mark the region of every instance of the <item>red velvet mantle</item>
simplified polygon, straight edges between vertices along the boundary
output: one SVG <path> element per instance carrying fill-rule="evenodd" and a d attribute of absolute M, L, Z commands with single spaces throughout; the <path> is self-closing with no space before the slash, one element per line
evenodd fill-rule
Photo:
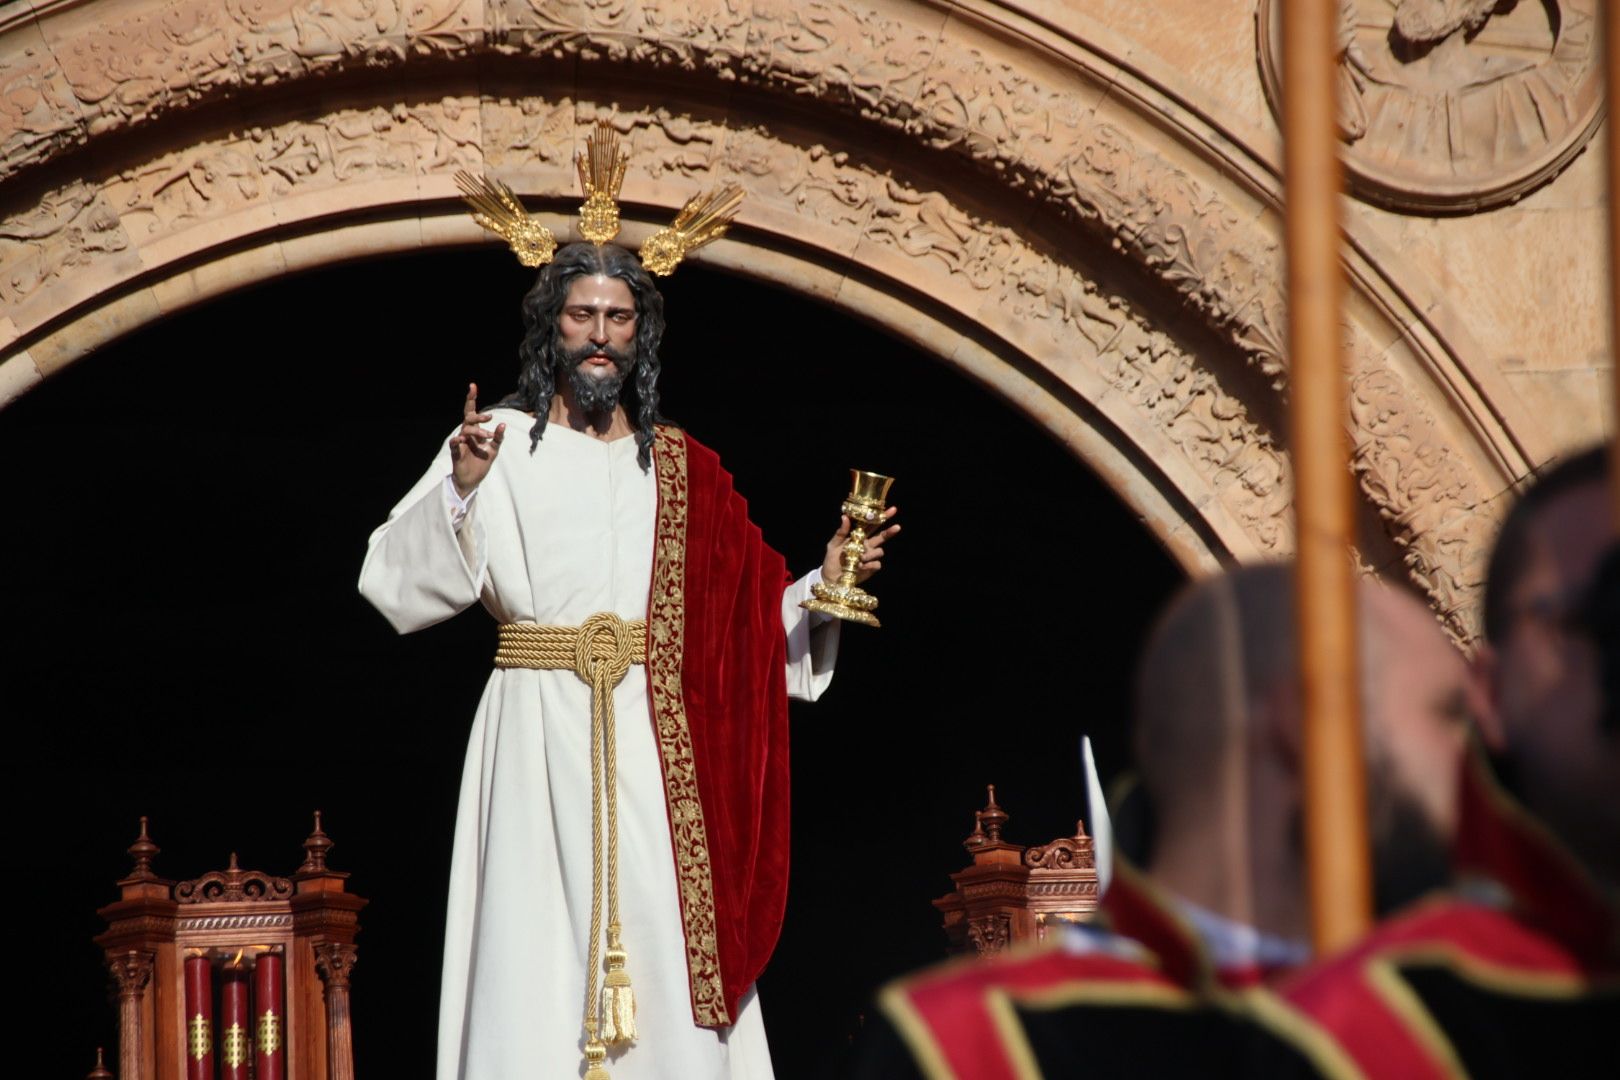
<path fill-rule="evenodd" d="M 778 939 L 786 901 L 789 842 L 789 789 L 785 643 L 781 619 L 782 592 L 788 580 L 783 557 L 767 546 L 716 454 L 674 428 L 660 427 L 654 449 L 659 502 L 648 626 L 648 676 L 655 728 L 659 742 L 685 934 L 694 1019 L 700 1026 L 717 1027 L 734 1022 L 740 999 L 761 973 Z"/>

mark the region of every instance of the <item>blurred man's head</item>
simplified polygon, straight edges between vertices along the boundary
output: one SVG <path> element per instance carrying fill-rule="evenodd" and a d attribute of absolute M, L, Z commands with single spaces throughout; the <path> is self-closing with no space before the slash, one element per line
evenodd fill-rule
<path fill-rule="evenodd" d="M 1408 592 L 1370 583 L 1360 591 L 1361 613 L 1360 653 L 1363 717 L 1367 730 L 1368 797 L 1376 890 L 1380 909 L 1385 911 L 1445 882 L 1449 875 L 1449 850 L 1457 819 L 1457 779 L 1475 709 L 1466 660 L 1444 633 L 1430 609 Z"/>
<path fill-rule="evenodd" d="M 1492 705 L 1482 725 L 1488 744 L 1502 757 L 1507 785 L 1604 880 L 1620 884 L 1620 733 L 1602 722 L 1599 651 L 1586 615 L 1599 564 L 1612 542 L 1605 449 L 1598 448 L 1568 459 L 1546 472 L 1507 515 L 1490 562 L 1485 601 L 1486 640 L 1476 665 Z"/>
<path fill-rule="evenodd" d="M 1301 715 L 1292 567 L 1272 565 L 1245 568 L 1192 586 L 1165 612 L 1138 669 L 1136 754 L 1157 824 L 1156 855 L 1177 838 L 1204 843 L 1213 857 L 1221 857 L 1217 840 L 1240 829 L 1259 836 L 1271 829 L 1285 849 L 1270 856 L 1302 861 Z M 1446 840 L 1455 821 L 1456 775 L 1466 735 L 1468 677 L 1466 664 L 1427 609 L 1409 594 L 1367 581 L 1359 591 L 1363 682 L 1362 691 L 1375 874 L 1381 908 L 1399 903 L 1446 880 Z M 1250 858 L 1267 858 L 1249 844 Z"/>

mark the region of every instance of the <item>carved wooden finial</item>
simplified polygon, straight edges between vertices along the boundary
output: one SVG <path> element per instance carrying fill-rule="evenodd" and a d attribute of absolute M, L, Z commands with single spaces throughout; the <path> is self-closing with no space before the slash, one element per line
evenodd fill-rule
<path fill-rule="evenodd" d="M 979 813 L 979 819 L 987 834 L 988 843 L 1001 843 L 1001 828 L 1009 819 L 1009 815 L 996 803 L 995 794 L 995 785 L 988 785 L 988 801 L 986 807 Z"/>
<path fill-rule="evenodd" d="M 963 845 L 970 853 L 983 846 L 988 840 L 982 826 L 982 811 L 974 811 L 974 829 L 963 842 Z"/>
<path fill-rule="evenodd" d="M 306 858 L 298 871 L 298 876 L 327 873 L 326 858 L 327 853 L 335 844 L 323 831 L 320 810 L 315 810 L 314 815 L 314 824 L 312 832 L 303 845 L 306 851 Z"/>
<path fill-rule="evenodd" d="M 243 881 L 246 876 L 240 868 L 237 853 L 233 851 L 229 854 L 228 865 L 222 876 L 224 889 L 223 898 L 228 900 L 239 899 L 243 897 Z"/>
<path fill-rule="evenodd" d="M 158 880 L 152 870 L 152 860 L 161 850 L 150 838 L 148 832 L 148 817 L 140 816 L 140 835 L 126 851 L 134 860 L 135 866 L 127 881 L 153 881 Z"/>
<path fill-rule="evenodd" d="M 96 1063 L 94 1069 L 87 1075 L 86 1080 L 114 1080 L 113 1074 L 107 1068 L 104 1061 L 104 1051 L 103 1047 L 97 1047 L 96 1056 Z"/>

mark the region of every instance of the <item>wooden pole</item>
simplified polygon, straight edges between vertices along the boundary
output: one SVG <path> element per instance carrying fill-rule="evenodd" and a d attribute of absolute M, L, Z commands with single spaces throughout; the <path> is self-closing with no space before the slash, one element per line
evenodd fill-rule
<path fill-rule="evenodd" d="M 1615 104 L 1620 98 L 1620 65 L 1614 61 L 1620 54 L 1620 6 L 1617 0 L 1608 0 L 1603 9 L 1605 49 L 1605 87 L 1608 110 L 1606 124 L 1607 203 L 1609 234 L 1609 292 L 1610 308 L 1611 416 L 1609 446 L 1610 462 L 1611 513 L 1614 530 L 1620 534 L 1620 382 L 1613 359 L 1620 354 L 1620 208 L 1620 145 L 1620 130 L 1617 125 Z"/>
<path fill-rule="evenodd" d="M 1350 557 L 1354 501 L 1346 438 L 1347 414 L 1339 329 L 1343 287 L 1339 256 L 1341 177 L 1335 103 L 1338 0 L 1290 0 L 1282 6 L 1285 213 L 1290 380 L 1290 440 L 1294 469 L 1297 536 L 1297 611 L 1304 715 L 1303 762 L 1306 855 L 1313 944 L 1319 956 L 1349 945 L 1369 929 L 1371 912 L 1364 760 L 1358 700 L 1355 584 Z"/>

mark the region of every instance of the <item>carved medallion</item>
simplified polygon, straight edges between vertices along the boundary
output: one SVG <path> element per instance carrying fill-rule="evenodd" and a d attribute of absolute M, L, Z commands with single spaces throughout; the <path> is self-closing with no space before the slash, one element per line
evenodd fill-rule
<path fill-rule="evenodd" d="M 1364 199 L 1398 210 L 1469 212 L 1516 200 L 1556 174 L 1583 149 L 1602 121 L 1600 42 L 1596 16 L 1597 0 L 1342 0 L 1338 49 L 1339 125 L 1350 188 Z M 1260 0 L 1256 18 L 1260 64 L 1268 100 L 1281 118 L 1281 0 Z"/>

